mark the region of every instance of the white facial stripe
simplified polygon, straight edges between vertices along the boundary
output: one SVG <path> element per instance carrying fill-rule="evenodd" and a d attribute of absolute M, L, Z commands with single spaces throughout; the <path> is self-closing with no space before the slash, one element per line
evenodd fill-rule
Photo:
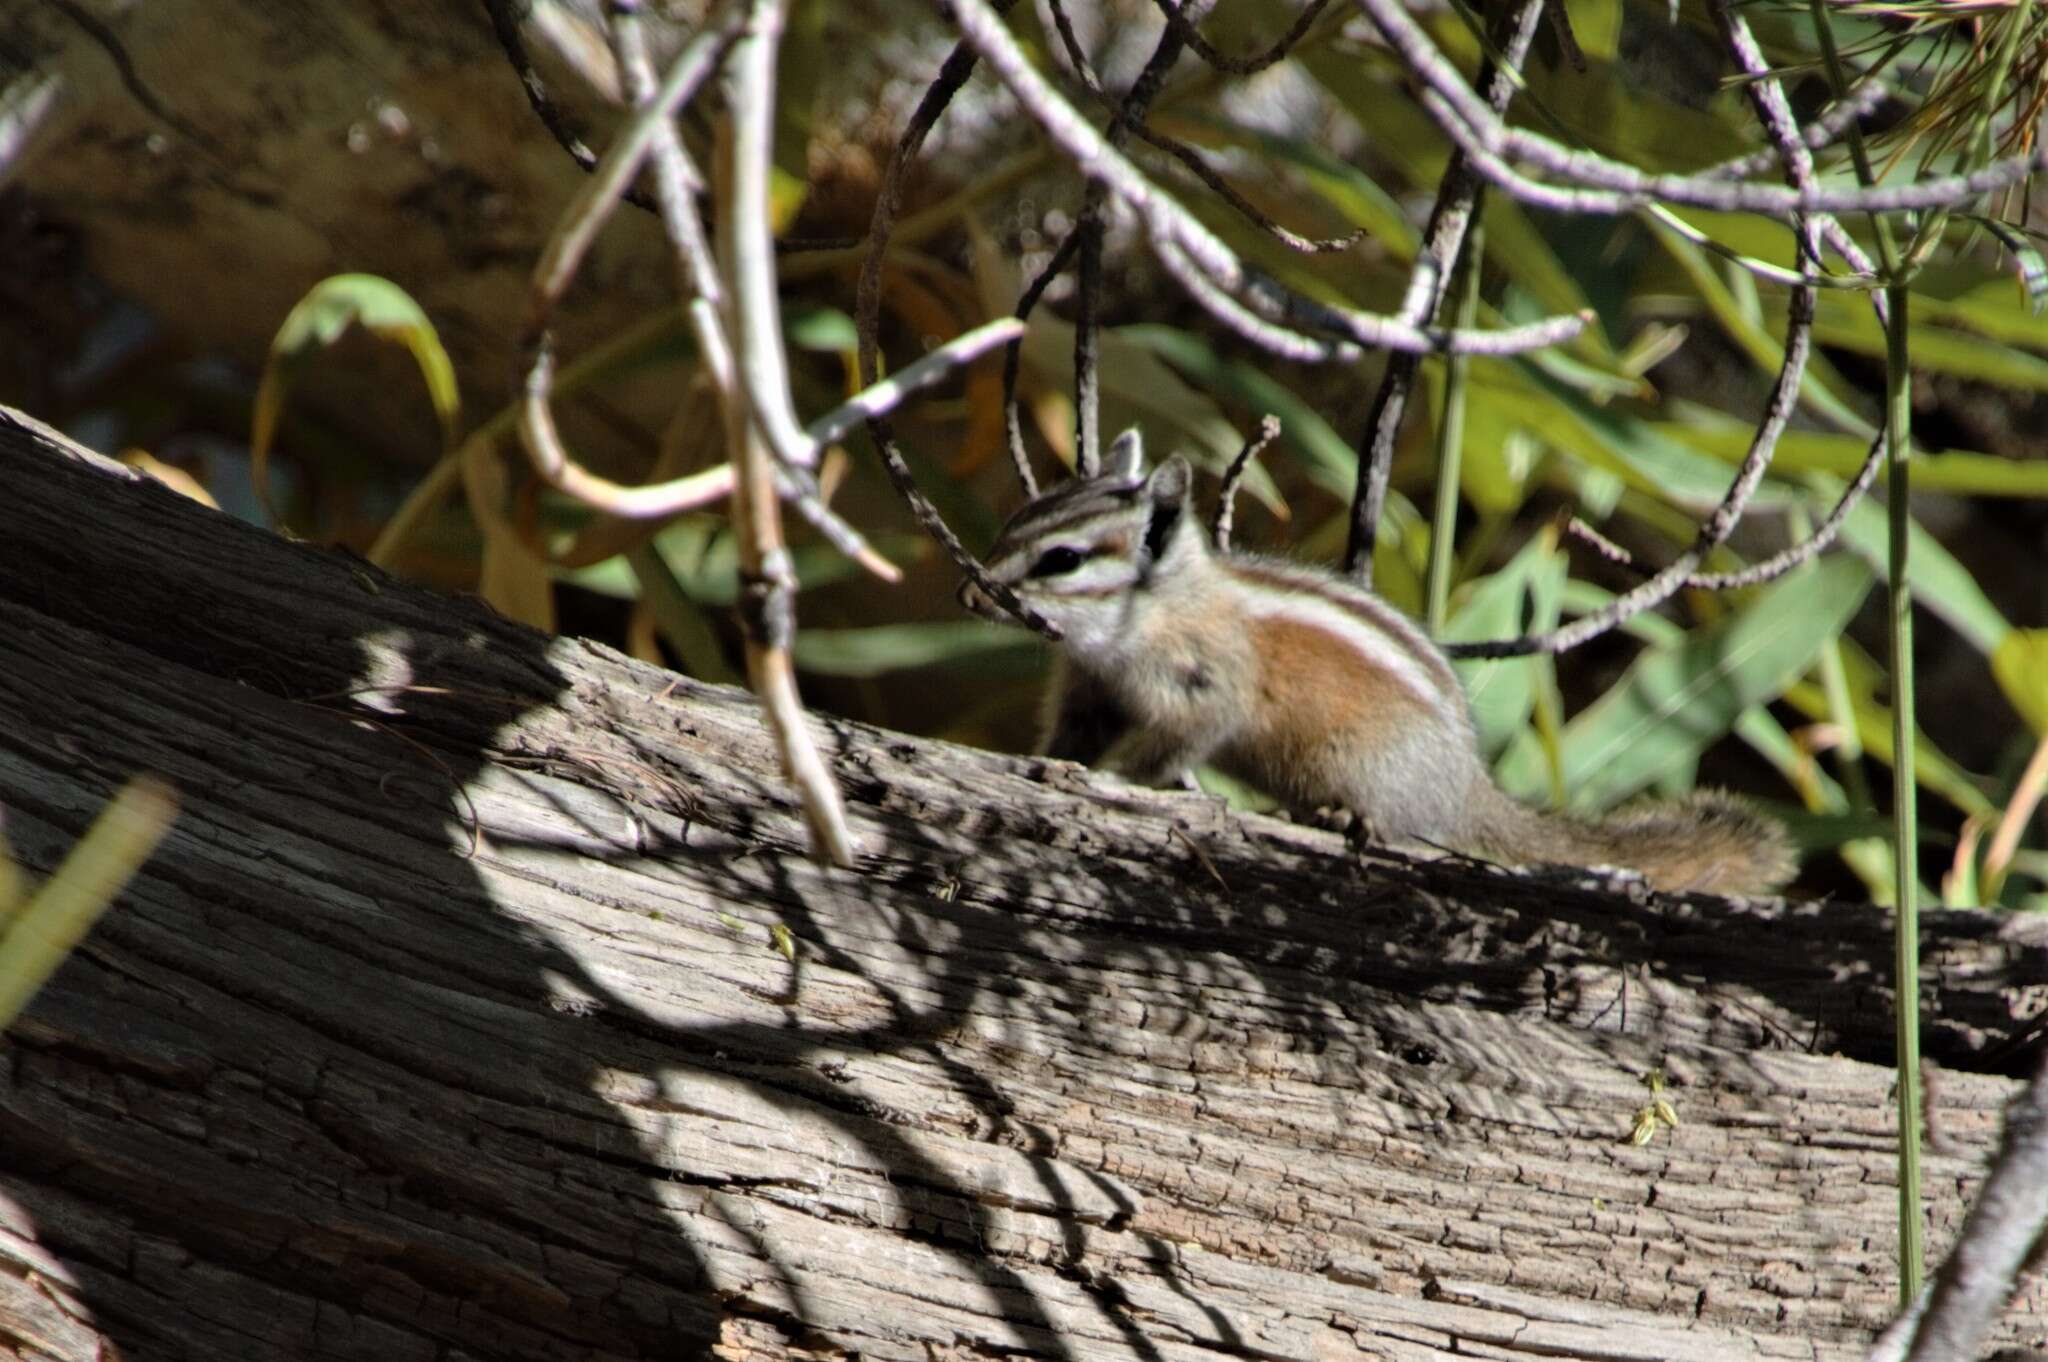
<path fill-rule="evenodd" d="M 1104 589 L 1128 586 L 1135 576 L 1128 561 L 1112 555 L 1104 555 L 1088 559 L 1080 568 L 1058 577 L 1043 579 L 1042 588 L 1054 594 L 1083 594 Z"/>
<path fill-rule="evenodd" d="M 1419 700 L 1435 708 L 1445 709 L 1455 701 L 1432 676 L 1425 664 L 1411 651 L 1404 640 L 1388 636 L 1390 631 L 1327 599 L 1304 592 L 1287 592 L 1239 579 L 1251 614 L 1260 617 L 1280 617 L 1296 620 L 1325 631 L 1355 650 L 1371 666 L 1392 676 Z"/>

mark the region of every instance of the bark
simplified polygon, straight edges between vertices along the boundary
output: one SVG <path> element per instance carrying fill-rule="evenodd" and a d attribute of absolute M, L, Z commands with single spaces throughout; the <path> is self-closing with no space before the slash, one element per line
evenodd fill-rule
<path fill-rule="evenodd" d="M 1852 1357 L 1895 1305 L 1886 915 L 1859 904 L 1750 905 L 1608 893 L 1596 881 L 1362 857 L 1333 836 L 1047 764 L 820 720 L 866 856 L 856 874 L 816 867 L 748 698 L 554 638 L 197 507 L 0 408 L 0 802 L 17 856 L 46 871 L 126 776 L 149 768 L 176 783 L 183 808 L 169 841 L 0 1047 L 0 1356 L 190 1358 L 1392 1357 Z M 1948 1067 L 1933 1090 L 1928 1212 L 1934 1243 L 1954 1233 L 2047 1000 L 2048 934 L 2040 920 L 1940 912 L 1928 921 L 1928 1050 Z M 1638 1148 L 1624 1142 L 1656 1064 L 1684 1123 Z M 2001 1346 L 2048 1343 L 2048 1290 L 2031 1283 L 1996 1332 Z"/>

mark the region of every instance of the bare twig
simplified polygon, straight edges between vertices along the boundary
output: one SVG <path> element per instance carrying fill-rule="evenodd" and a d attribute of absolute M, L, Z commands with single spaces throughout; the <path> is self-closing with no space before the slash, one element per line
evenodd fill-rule
<path fill-rule="evenodd" d="M 548 321 L 594 239 L 615 210 L 621 195 L 657 144 L 674 153 L 657 161 L 665 222 L 681 254 L 678 267 L 686 286 L 715 300 L 717 284 L 690 194 L 688 162 L 669 120 L 708 80 L 740 29 L 740 12 L 729 6 L 714 14 L 678 55 L 661 87 L 654 91 L 630 16 L 613 16 L 625 62 L 640 82 L 639 108 L 572 199 L 537 263 L 520 338 L 525 357 L 519 416 L 520 437 L 538 474 L 551 485 L 613 515 L 655 519 L 706 503 L 725 494 L 730 483 L 700 475 L 639 487 L 619 484 L 589 472 L 569 456 L 556 429 L 549 404 L 554 364 Z M 722 329 L 698 327 L 697 340 L 706 365 L 715 372 L 731 367 Z"/>
<path fill-rule="evenodd" d="M 1817 184 L 1787 187 L 1726 179 L 1716 175 L 1651 174 L 1592 152 L 1575 150 L 1526 129 L 1511 129 L 1490 112 L 1398 0 L 1354 0 L 1424 87 L 1420 98 L 1427 112 L 1488 180 L 1521 201 L 1565 212 L 1616 214 L 1659 202 L 1788 218 L 1799 212 L 1892 212 L 1959 206 L 1978 195 L 2007 187 L 2048 166 L 2048 147 L 1996 162 L 1968 174 L 1926 178 L 1907 185 L 1847 189 Z M 1562 187 L 1531 180 L 1509 164 L 1517 159 L 1571 184 Z"/>
<path fill-rule="evenodd" d="M 1230 547 L 1233 525 L 1235 499 L 1243 476 L 1259 454 L 1281 434 L 1281 422 L 1277 416 L 1268 414 L 1262 418 L 1258 434 L 1248 439 L 1226 470 L 1211 525 L 1211 537 L 1218 552 L 1227 552 Z"/>
<path fill-rule="evenodd" d="M 1167 273 L 1219 322 L 1236 332 L 1239 336 L 1279 358 L 1300 363 L 1356 362 L 1363 356 L 1363 348 L 1349 341 L 1312 336 L 1296 328 L 1269 321 L 1203 271 L 1176 240 L 1155 241 L 1155 256 Z"/>
<path fill-rule="evenodd" d="M 1583 330 L 1587 317 L 1567 317 L 1491 332 L 1457 331 L 1412 325 L 1378 314 L 1314 303 L 1291 294 L 1246 267 L 1228 247 L 1172 198 L 1160 191 L 1048 84 L 1014 42 L 987 0 L 952 0 L 948 7 L 957 26 L 1026 110 L 1091 180 L 1100 180 L 1135 213 L 1161 257 L 1176 247 L 1190 266 L 1208 278 L 1215 287 L 1196 297 L 1221 317 L 1216 300 L 1225 294 L 1269 321 L 1291 326 L 1306 323 L 1346 341 L 1385 348 L 1478 353 L 1515 353 L 1555 343 Z M 1348 357 L 1348 350 L 1336 347 L 1329 357 Z"/>
<path fill-rule="evenodd" d="M 1890 86 L 1880 79 L 1872 78 L 1861 82 L 1814 120 L 1799 131 L 1800 140 L 1809 151 L 1823 150 L 1841 139 L 1852 125 L 1871 113 L 1892 94 Z M 1782 163 L 1782 154 L 1775 146 L 1729 159 L 1700 171 L 1701 175 L 1732 179 L 1745 179 L 1762 173 Z"/>
<path fill-rule="evenodd" d="M 1688 578 L 1686 586 L 1712 590 L 1725 590 L 1757 585 L 1774 579 L 1810 560 L 1831 546 L 1850 512 L 1874 482 L 1884 460 L 1886 430 L 1880 425 L 1861 467 L 1829 513 L 1808 538 L 1746 568 L 1723 573 L 1697 573 Z"/>
<path fill-rule="evenodd" d="M 1005 347 L 1002 381 L 1006 444 L 1021 486 L 1027 498 L 1037 497 L 1038 489 L 1024 445 L 1016 394 L 1021 358 L 1022 341 L 1018 338 Z M 1076 234 L 1069 232 L 1044 266 L 1021 295 L 1014 314 L 1019 321 L 1027 320 L 1051 282 L 1075 256 L 1079 243 Z"/>
<path fill-rule="evenodd" d="M 1383 510 L 1394 451 L 1419 366 L 1413 353 L 1390 354 L 1361 439 L 1344 570 L 1362 586 L 1371 586 L 1377 529 Z M 1452 151 L 1412 271 L 1399 316 L 1412 323 L 1434 317 L 1463 248 L 1483 187 L 1461 151 Z M 1519 68 L 1532 44 L 1544 0 L 1525 0 L 1507 21 L 1503 54 L 1510 68 Z M 1504 113 L 1518 85 L 1515 69 L 1499 69 L 1489 60 L 1479 75 L 1489 110 Z"/>
<path fill-rule="evenodd" d="M 1130 133 L 1169 155 L 1244 216 L 1290 248 L 1306 254 L 1344 250 L 1366 236 L 1362 228 L 1339 238 L 1321 239 L 1305 237 L 1277 224 L 1239 193 L 1187 143 L 1155 129 L 1139 118 L 1131 122 Z M 1107 104 L 1111 102 L 1083 53 L 1062 0 L 1046 0 L 1071 70 L 1082 87 Z M 1160 0 L 1162 10 L 1181 22 L 1168 30 L 1200 38 L 1181 13 L 1171 7 L 1175 0 Z M 1329 0 L 1315 0 L 1297 26 L 1303 30 Z M 1298 34 L 1292 34 L 1284 46 L 1290 46 Z"/>
<path fill-rule="evenodd" d="M 1237 191 L 1189 145 L 1147 125 L 1139 125 L 1132 130 L 1140 139 L 1168 154 L 1248 220 L 1291 249 L 1304 254 L 1330 253 L 1347 249 L 1364 238 L 1367 233 L 1361 228 L 1338 238 L 1314 238 L 1303 236 L 1277 223 Z"/>
<path fill-rule="evenodd" d="M 1629 550 L 1609 538 L 1581 518 L 1573 516 L 1566 523 L 1565 529 L 1567 534 L 1585 543 L 1603 558 L 1610 562 L 1625 567 L 1634 568 L 1638 565 Z"/>
<path fill-rule="evenodd" d="M 1093 477 L 1100 466 L 1100 403 L 1097 364 L 1098 329 L 1097 312 L 1108 190 L 1103 180 L 1089 179 L 1075 230 L 1078 252 L 1074 356 L 1076 468 L 1081 477 Z M 1216 0 L 1161 0 L 1172 16 L 1182 20 L 1181 25 L 1168 24 L 1142 70 L 1116 109 L 1102 140 L 1112 150 L 1123 147 L 1133 130 L 1142 123 L 1169 70 L 1178 60 L 1184 45 L 1180 37 L 1213 6 Z"/>
<path fill-rule="evenodd" d="M 740 377 L 725 406 L 728 447 L 736 473 L 733 505 L 741 581 L 740 611 L 749 677 L 779 747 L 785 774 L 796 789 L 816 848 L 836 865 L 852 866 L 856 851 L 839 792 L 805 723 L 790 652 L 794 631 L 795 571 L 783 538 L 768 419 L 755 405 L 756 394 L 766 394 L 786 414 L 788 389 L 768 225 L 775 101 L 775 69 L 782 24 L 781 0 L 748 0 L 746 30 L 734 45 L 725 69 L 730 179 L 723 196 L 718 246 L 726 289 L 724 322 L 734 341 Z"/>
<path fill-rule="evenodd" d="M 632 518 L 662 518 L 718 499 L 729 491 L 731 472 L 718 470 L 646 486 L 625 486 L 590 472 L 569 456 L 552 417 L 553 353 L 548 321 L 593 241 L 618 204 L 620 194 L 650 156 L 655 160 L 658 209 L 677 255 L 678 283 L 690 300 L 685 309 L 703 362 L 723 391 L 730 391 L 736 372 L 720 312 L 723 288 L 693 198 L 703 181 L 672 123 L 674 112 L 690 100 L 714 71 L 743 26 L 744 13 L 728 4 L 713 13 L 679 55 L 658 90 L 652 86 L 635 0 L 613 0 L 612 27 L 618 58 L 637 110 L 569 205 L 537 264 L 520 340 L 525 358 L 517 420 L 521 440 L 538 474 L 551 485 L 607 513 Z M 831 544 L 885 580 L 897 580 L 901 574 L 868 546 L 860 533 L 826 508 L 806 463 L 816 463 L 815 449 L 803 460 L 778 471 L 778 487 Z"/>
<path fill-rule="evenodd" d="M 2048 1183 L 2048 1063 L 2009 1105 L 1999 1151 L 1953 1246 L 1926 1293 L 1873 1343 L 1866 1362 L 1959 1362 L 1981 1356 L 1984 1337 L 2009 1298 L 2017 1278 L 2030 1259 L 2038 1261 L 2048 1234 L 2048 1200 L 2041 1191 Z"/>
<path fill-rule="evenodd" d="M 843 438 L 857 426 L 892 410 L 912 395 L 945 379 L 956 369 L 972 361 L 999 345 L 1015 342 L 1027 328 L 1015 318 L 1003 318 L 985 324 L 932 351 L 883 381 L 873 384 L 808 425 L 804 431 L 808 446 L 820 449 Z"/>
<path fill-rule="evenodd" d="M 1070 67 L 1077 81 L 1091 93 L 1101 97 L 1104 93 L 1099 80 L 1081 47 L 1062 0 L 1046 0 Z"/>
<path fill-rule="evenodd" d="M 1542 634 L 1511 639 L 1447 645 L 1446 652 L 1454 656 L 1493 658 L 1565 651 L 1610 630 L 1628 618 L 1662 603 L 1688 584 L 1699 564 L 1733 532 L 1764 472 L 1795 406 L 1810 350 L 1815 295 L 1811 289 L 1794 289 L 1789 304 L 1785 358 L 1765 412 L 1748 452 L 1726 494 L 1701 525 L 1694 543 L 1663 569 L 1601 609 L 1566 626 Z"/>
<path fill-rule="evenodd" d="M 1330 0 L 1310 0 L 1288 31 L 1265 51 L 1245 58 L 1231 58 L 1222 54 L 1204 39 L 1195 27 L 1200 17 L 1177 7 L 1176 0 L 1154 0 L 1177 40 L 1218 71 L 1233 75 L 1249 75 L 1265 69 L 1283 59 L 1305 35 Z"/>
<path fill-rule="evenodd" d="M 587 173 L 597 169 L 599 157 L 581 138 L 549 94 L 545 83 L 533 65 L 524 45 L 520 18 L 514 14 L 513 0 L 482 0 L 490 18 L 495 37 L 518 78 L 533 110 L 549 133 L 578 166 Z M 645 210 L 656 211 L 656 205 L 637 190 L 628 189 L 623 192 L 627 201 Z"/>
<path fill-rule="evenodd" d="M 882 271 L 892 233 L 901 208 L 903 178 L 938 118 L 971 74 L 979 59 L 971 46 L 963 41 L 955 46 L 911 116 L 893 152 L 877 194 L 856 291 L 857 368 L 860 381 L 872 384 L 879 376 L 879 326 Z M 1024 604 L 1009 587 L 995 580 L 981 563 L 971 555 L 915 483 L 886 416 L 875 415 L 867 423 L 890 480 L 920 524 L 971 581 L 1002 608 L 1047 638 L 1058 639 L 1059 631 L 1039 613 Z M 1015 0 L 997 0 L 1000 12 L 1006 11 Z"/>

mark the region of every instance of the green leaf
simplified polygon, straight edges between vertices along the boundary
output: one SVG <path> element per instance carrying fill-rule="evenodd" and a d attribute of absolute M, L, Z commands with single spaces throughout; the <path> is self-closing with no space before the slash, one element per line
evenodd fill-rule
<path fill-rule="evenodd" d="M 1219 473 L 1241 449 L 1244 438 L 1207 393 L 1184 382 L 1151 348 L 1129 335 L 1130 327 L 1099 332 L 1098 371 L 1103 406 L 1102 431 L 1105 444 L 1126 424 L 1144 424 L 1147 448 L 1155 460 L 1177 450 L 1186 454 L 1198 465 Z M 1040 311 L 1033 319 L 1023 343 L 1024 361 L 1065 391 L 1072 390 L 1073 327 Z M 1283 519 L 1289 514 L 1276 485 L 1262 467 L 1254 465 L 1245 477 L 1244 489 Z"/>
<path fill-rule="evenodd" d="M 1633 415 L 1588 401 L 1584 395 L 1530 364 L 1475 358 L 1469 370 L 1474 417 L 1482 401 L 1565 456 L 1617 475 L 1630 485 L 1663 499 L 1703 508 L 1717 503 L 1725 492 L 1730 476 L 1725 468 Z"/>
<path fill-rule="evenodd" d="M 1184 116 L 1222 141 L 1259 151 L 1262 160 L 1286 163 L 1338 215 L 1402 260 L 1412 259 L 1419 247 L 1419 234 L 1397 201 L 1366 174 L 1309 142 L 1273 134 L 1222 119 Z"/>
<path fill-rule="evenodd" d="M 840 309 L 824 306 L 802 306 L 784 309 L 783 322 L 789 344 L 794 348 L 810 351 L 833 353 L 855 350 L 859 342 L 854 320 Z"/>
<path fill-rule="evenodd" d="M 1411 185 L 1433 192 L 1445 173 L 1450 153 L 1449 143 L 1392 76 L 1351 54 L 1326 51 L 1303 54 L 1299 61 L 1370 135 L 1376 151 L 1390 158 Z M 1501 196 L 1489 196 L 1483 210 L 1487 227 L 1486 260 L 1555 313 L 1575 313 L 1589 308 L 1586 294 L 1521 207 Z M 1404 262 L 1414 259 L 1420 240 L 1411 230 L 1401 234 L 1383 230 L 1377 219 L 1353 212 L 1340 191 L 1358 192 L 1332 178 L 1311 181 L 1340 213 L 1372 232 L 1375 238 Z M 1602 327 L 1589 327 L 1571 348 L 1612 362 L 1612 350 Z M 1373 185 L 1376 202 L 1390 201 L 1386 192 Z"/>
<path fill-rule="evenodd" d="M 2014 629 L 1997 645 L 1992 654 L 1993 674 L 2012 705 L 2037 735 L 2048 739 L 2048 629 Z"/>
<path fill-rule="evenodd" d="M 903 623 L 860 628 L 799 630 L 793 645 L 794 662 L 803 671 L 834 676 L 868 678 L 906 669 L 977 658 L 1000 657 L 1017 664 L 1020 670 L 1035 662 L 1039 650 L 1035 639 L 1018 631 L 997 628 L 978 620 Z"/>
<path fill-rule="evenodd" d="M 1924 314 L 1919 311 L 1921 300 L 1916 294 L 1911 301 L 1909 339 L 1914 369 L 1953 373 L 1983 383 L 2030 390 L 2048 390 L 2048 360 L 2016 348 L 2017 339 L 1988 340 L 1931 324 L 1945 312 L 1956 311 L 1931 302 Z M 1820 296 L 1814 331 L 1816 340 L 1881 358 L 1886 352 L 1886 336 L 1861 297 L 1824 292 Z"/>
<path fill-rule="evenodd" d="M 1963 215 L 1995 236 L 2013 257 L 2015 270 L 2029 313 L 2037 316 L 2048 310 L 2048 258 L 2037 243 L 2038 233 L 2030 234 L 1997 218 L 1977 215 Z"/>
<path fill-rule="evenodd" d="M 2021 498 L 2048 498 L 2048 460 L 2017 460 L 1971 451 L 1913 454 L 1913 490 Z M 1788 430 L 1781 436 L 1771 465 L 1774 475 L 1821 471 L 1845 480 L 1854 477 L 1869 450 L 1868 438 L 1809 430 Z M 1651 428 L 1733 465 L 1744 458 L 1754 432 L 1753 426 L 1715 413 L 1694 409 L 1684 422 L 1654 422 Z"/>
<path fill-rule="evenodd" d="M 1665 225 L 1650 218 L 1652 234 L 1684 272 L 1712 316 L 1765 374 L 1774 377 L 1784 362 L 1784 342 L 1744 308 L 1705 250 Z M 1837 394 L 1852 390 L 1821 354 L 1810 356 L 1800 396 L 1802 403 L 1845 429 L 1872 435 L 1875 427 L 1856 412 Z M 1822 293 L 1824 300 L 1840 301 L 1846 296 L 1869 317 L 1869 305 L 1865 296 Z M 1736 276 L 1753 285 L 1748 275 Z M 1818 338 L 1822 329 L 1816 322 L 1815 333 Z"/>
<path fill-rule="evenodd" d="M 741 685 L 742 678 L 726 659 L 724 650 L 698 602 L 691 600 L 669 568 L 666 558 L 650 543 L 640 543 L 606 563 L 623 556 L 655 622 L 689 675 L 708 683 Z"/>
<path fill-rule="evenodd" d="M 1618 683 L 1568 723 L 1564 735 L 1565 774 L 1574 810 L 1597 810 L 1650 786 L 1672 763 L 1689 761 L 1730 730 L 1747 708 L 1774 699 L 1796 680 L 1859 607 L 1874 580 L 1868 567 L 1854 558 L 1836 557 L 1784 578 L 1761 591 L 1746 608 L 1642 654 Z M 1504 765 L 1502 782 L 1517 791 L 1540 788 L 1541 773 L 1533 755 L 1517 750 Z"/>
<path fill-rule="evenodd" d="M 332 346 L 351 326 L 359 325 L 377 338 L 402 344 L 415 358 L 441 426 L 444 448 L 453 448 L 461 404 L 453 367 L 430 320 L 406 290 L 380 276 L 342 273 L 318 282 L 291 310 L 272 342 L 254 402 L 251 439 L 252 476 L 260 497 L 268 508 L 267 462 L 290 385 L 312 353 Z"/>
<path fill-rule="evenodd" d="M 1917 604 L 1924 606 L 1957 630 L 1979 651 L 1990 655 L 2012 628 L 1966 568 L 1916 522 L 1909 523 L 1908 577 Z M 1841 541 L 1879 570 L 1888 562 L 1888 522 L 1885 508 L 1867 498 L 1855 505 L 1843 523 Z"/>
<path fill-rule="evenodd" d="M 1558 548 L 1556 531 L 1548 526 L 1529 541 L 1503 568 L 1471 585 L 1458 608 L 1447 621 L 1441 638 L 1447 642 L 1464 642 L 1517 636 L 1523 632 L 1544 632 L 1556 625 L 1568 562 Z M 1452 663 L 1464 684 L 1483 753 L 1497 752 L 1528 723 L 1535 704 L 1538 668 L 1550 664 L 1552 658 L 1458 659 Z"/>
<path fill-rule="evenodd" d="M 1216 392 L 1251 413 L 1278 415 L 1283 426 L 1278 446 L 1295 455 L 1318 488 L 1348 500 L 1356 485 L 1357 453 L 1314 408 L 1282 384 L 1244 360 L 1223 360 L 1203 337 L 1162 325 L 1141 324 L 1117 328 L 1115 335 L 1162 358 L 1206 390 Z"/>

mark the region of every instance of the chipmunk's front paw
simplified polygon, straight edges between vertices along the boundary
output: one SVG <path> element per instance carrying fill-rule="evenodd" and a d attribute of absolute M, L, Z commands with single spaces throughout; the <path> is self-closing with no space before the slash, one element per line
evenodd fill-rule
<path fill-rule="evenodd" d="M 1301 820 L 1306 824 L 1338 833 L 1352 846 L 1357 847 L 1381 841 L 1369 821 L 1348 807 L 1340 805 L 1327 805 L 1317 807 Z"/>

